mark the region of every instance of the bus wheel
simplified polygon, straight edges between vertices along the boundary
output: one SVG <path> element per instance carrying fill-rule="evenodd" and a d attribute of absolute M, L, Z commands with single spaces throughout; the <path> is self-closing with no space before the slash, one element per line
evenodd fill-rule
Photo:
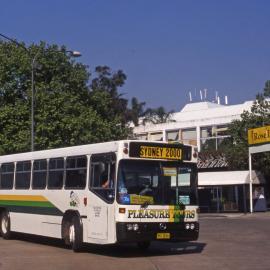
<path fill-rule="evenodd" d="M 10 220 L 9 213 L 7 211 L 3 211 L 5 212 L 2 212 L 1 217 L 0 223 L 1 221 L 0 228 L 0 232 L 3 238 L 6 239 L 10 239 L 11 237 L 10 224 Z"/>
<path fill-rule="evenodd" d="M 79 218 L 75 216 L 73 216 L 70 222 L 67 223 L 68 229 L 67 239 L 65 241 L 66 243 L 70 243 L 69 244 L 73 250 L 73 251 L 77 252 L 81 250 L 82 246 L 82 231 L 80 223 Z"/>
<path fill-rule="evenodd" d="M 150 246 L 151 242 L 149 241 L 140 241 L 142 242 L 138 242 L 137 245 L 139 249 L 144 251 L 147 250 Z"/>

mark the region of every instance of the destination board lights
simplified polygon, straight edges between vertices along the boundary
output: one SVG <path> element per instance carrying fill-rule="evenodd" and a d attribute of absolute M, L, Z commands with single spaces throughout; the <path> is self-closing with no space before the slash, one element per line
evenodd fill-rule
<path fill-rule="evenodd" d="M 162 146 L 145 146 L 141 145 L 140 148 L 139 157 L 142 158 L 164 159 L 168 159 L 181 160 L 182 158 L 182 149 L 178 148 L 174 148 L 170 147 L 170 148 Z"/>
<path fill-rule="evenodd" d="M 191 147 L 187 146 L 172 144 L 154 143 L 142 142 L 144 143 L 138 142 L 131 142 L 130 145 L 130 157 L 133 157 L 147 159 L 158 159 L 173 160 L 177 161 L 184 160 L 190 160 L 191 158 Z"/>

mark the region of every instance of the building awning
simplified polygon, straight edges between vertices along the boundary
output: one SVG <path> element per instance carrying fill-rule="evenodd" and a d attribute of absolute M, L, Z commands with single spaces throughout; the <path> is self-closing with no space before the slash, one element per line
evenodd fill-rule
<path fill-rule="evenodd" d="M 217 172 L 204 172 L 198 173 L 198 185 L 201 186 L 210 186 L 231 185 L 236 185 L 249 184 L 249 171 L 221 171 Z M 252 171 L 252 176 L 253 184 L 264 184 L 265 180 L 263 176 L 260 172 L 254 171 Z"/>

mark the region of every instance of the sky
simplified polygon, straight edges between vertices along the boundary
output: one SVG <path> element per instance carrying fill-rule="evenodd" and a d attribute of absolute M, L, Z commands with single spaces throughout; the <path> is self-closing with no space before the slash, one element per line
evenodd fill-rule
<path fill-rule="evenodd" d="M 24 42 L 28 45 L 32 43 L 38 43 L 42 40 L 50 44 L 66 45 L 67 49 L 81 51 L 82 57 L 78 60 L 88 66 L 91 73 L 97 65 L 106 65 L 115 71 L 122 69 L 127 76 L 127 80 L 124 86 L 119 90 L 129 99 L 136 97 L 141 101 L 146 102 L 146 107 L 153 107 L 163 106 L 168 110 L 179 111 L 189 100 L 189 91 L 194 101 L 200 101 L 199 89 L 207 89 L 207 101 L 213 101 L 217 91 L 223 105 L 226 94 L 230 105 L 254 99 L 257 93 L 262 91 L 265 81 L 270 79 L 270 0 L 228 0 L 224 1 L 212 0 L 80 0 L 73 1 L 67 0 L 48 0 L 44 1 L 28 0 L 0 0 L 0 33 Z"/>

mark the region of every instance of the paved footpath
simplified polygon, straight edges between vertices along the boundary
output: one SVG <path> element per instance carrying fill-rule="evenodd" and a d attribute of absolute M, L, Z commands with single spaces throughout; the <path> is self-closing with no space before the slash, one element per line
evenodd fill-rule
<path fill-rule="evenodd" d="M 129 269 L 150 270 L 164 269 L 168 270 L 215 269 L 221 270 L 228 269 L 238 270 L 261 269 L 270 270 L 270 213 L 258 213 L 260 214 L 245 215 L 241 214 L 219 215 L 201 215 L 201 231 L 199 241 L 190 243 L 154 243 L 148 251 L 144 253 L 140 252 L 134 245 L 118 246 L 99 246 L 87 245 L 82 253 L 74 253 L 70 250 L 64 248 L 61 241 L 44 238 L 31 237 L 24 235 L 19 235 L 13 240 L 6 241 L 0 238 L 0 270 L 37 269 L 51 269 L 76 270 L 85 269 L 89 270 L 93 269 L 102 270 L 110 269 L 125 270 Z"/>

